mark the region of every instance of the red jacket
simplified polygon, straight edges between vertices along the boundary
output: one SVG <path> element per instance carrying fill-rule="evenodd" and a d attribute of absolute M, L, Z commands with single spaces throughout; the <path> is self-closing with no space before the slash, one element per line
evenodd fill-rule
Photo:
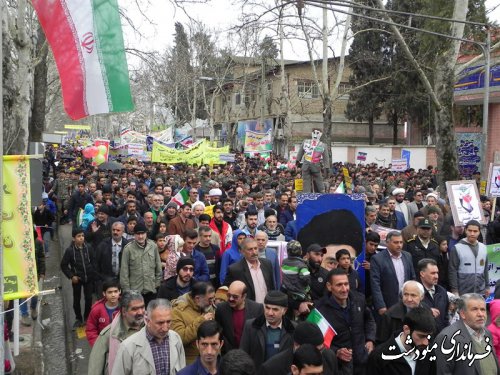
<path fill-rule="evenodd" d="M 219 254 L 215 255 L 219 258 L 223 256 L 221 255 L 231 246 L 232 234 L 232 230 L 228 223 L 227 222 L 223 220 L 222 223 L 222 234 L 219 230 L 216 224 L 215 225 L 215 220 L 216 219 L 212 218 L 209 225 L 212 230 L 219 234 L 220 238 Z"/>
<path fill-rule="evenodd" d="M 89 343 L 91 347 L 93 346 L 98 337 L 100 332 L 107 326 L 111 323 L 111 319 L 110 319 L 107 311 L 105 305 L 106 299 L 102 298 L 95 303 L 92 307 L 88 318 L 86 324 L 86 336 Z M 118 306 L 113 313 L 113 318 L 119 311 Z"/>

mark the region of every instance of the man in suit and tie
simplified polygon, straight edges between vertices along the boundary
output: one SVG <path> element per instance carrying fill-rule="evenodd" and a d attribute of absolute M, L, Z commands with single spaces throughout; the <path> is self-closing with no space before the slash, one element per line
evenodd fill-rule
<path fill-rule="evenodd" d="M 461 296 L 458 302 L 458 309 L 461 320 L 457 321 L 441 331 L 436 338 L 437 349 L 435 350 L 437 374 L 468 375 L 496 375 L 500 373 L 498 364 L 498 360 L 493 347 L 493 341 L 491 333 L 485 327 L 487 318 L 486 305 L 484 298 L 480 295 L 475 293 L 468 293 Z M 453 348 L 453 350 L 444 352 L 440 348 L 449 349 Z"/>
<path fill-rule="evenodd" d="M 123 236 L 125 229 L 125 225 L 119 221 L 113 223 L 111 228 L 112 236 L 105 239 L 97 246 L 95 253 L 95 265 L 96 269 L 101 276 L 102 280 L 109 278 L 114 278 L 119 279 L 121 259 L 123 249 L 128 242 Z"/>
<path fill-rule="evenodd" d="M 275 289 L 274 279 L 272 265 L 269 260 L 259 258 L 259 253 L 257 241 L 252 238 L 247 238 L 242 243 L 242 252 L 243 258 L 229 267 L 228 273 L 225 279 L 225 285 L 229 285 L 236 280 L 242 281 L 248 287 L 247 298 L 262 304 L 265 297 L 268 292 Z"/>
<path fill-rule="evenodd" d="M 222 350 L 224 354 L 233 349 L 238 349 L 243 331 L 245 321 L 255 318 L 263 314 L 263 305 L 255 302 L 247 298 L 247 286 L 242 282 L 237 280 L 230 284 L 227 292 L 228 301 L 220 303 L 216 308 L 215 318 L 222 328 L 223 332 L 224 345 Z"/>
<path fill-rule="evenodd" d="M 403 251 L 403 237 L 399 231 L 392 231 L 387 234 L 386 239 L 387 249 L 376 254 L 371 258 L 370 271 L 373 305 L 375 310 L 379 315 L 383 315 L 387 309 L 399 301 L 399 292 L 402 288 L 404 283 L 409 280 L 415 280 L 415 272 L 411 255 L 407 252 Z"/>

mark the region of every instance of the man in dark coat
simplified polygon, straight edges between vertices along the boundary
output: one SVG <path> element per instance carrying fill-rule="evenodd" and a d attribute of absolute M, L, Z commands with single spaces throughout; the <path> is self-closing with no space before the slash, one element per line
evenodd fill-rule
<path fill-rule="evenodd" d="M 403 239 L 401 233 L 397 231 L 387 233 L 386 240 L 387 249 L 380 252 L 371 257 L 370 266 L 370 274 L 373 303 L 374 309 L 379 315 L 383 315 L 387 309 L 399 301 L 399 292 L 406 281 L 415 279 L 415 272 L 412 261 L 412 257 L 408 252 L 402 251 L 403 245 Z M 398 265 L 400 272 L 397 272 L 394 264 Z"/>
<path fill-rule="evenodd" d="M 85 180 L 80 180 L 77 185 L 78 189 L 71 196 L 69 200 L 67 212 L 63 212 L 66 214 L 76 227 L 76 219 L 80 208 L 83 210 L 86 204 L 89 203 L 93 204 L 93 200 L 90 194 L 85 191 L 85 184 L 86 184 Z"/>
<path fill-rule="evenodd" d="M 458 309 L 461 320 L 454 323 L 443 330 L 436 338 L 437 350 L 435 349 L 437 374 L 470 375 L 479 375 L 500 374 L 497 357 L 495 351 L 492 347 L 493 339 L 491 334 L 485 327 L 487 317 L 485 300 L 481 295 L 474 293 L 468 293 L 461 296 L 458 302 Z M 442 353 L 441 347 L 448 348 L 456 348 L 450 353 Z"/>
<path fill-rule="evenodd" d="M 124 223 L 116 222 L 112 224 L 111 232 L 112 231 L 111 237 L 109 237 L 100 242 L 96 249 L 94 258 L 95 260 L 95 266 L 97 271 L 100 275 L 102 280 L 109 278 L 119 278 L 121 261 L 121 257 L 123 249 L 128 242 L 123 236 L 125 229 Z"/>
<path fill-rule="evenodd" d="M 404 283 L 401 293 L 402 298 L 398 303 L 390 307 L 380 319 L 377 325 L 377 344 L 383 343 L 401 332 L 403 325 L 403 321 L 406 314 L 409 310 L 420 306 L 424 296 L 424 288 L 419 282 L 411 280 Z"/>
<path fill-rule="evenodd" d="M 183 257 L 178 260 L 176 267 L 177 275 L 169 278 L 161 283 L 157 296 L 157 298 L 163 298 L 172 301 L 185 294 L 190 292 L 195 282 L 194 278 L 195 262 L 192 258 Z"/>
<path fill-rule="evenodd" d="M 293 323 L 285 316 L 288 304 L 288 299 L 287 295 L 279 291 L 271 291 L 267 293 L 264 302 L 264 313 L 256 318 L 246 321 L 241 340 L 240 348 L 249 354 L 259 371 L 261 365 L 267 360 L 281 352 L 291 349 L 293 345 L 293 335 L 295 327 Z"/>
<path fill-rule="evenodd" d="M 429 346 L 430 338 L 435 330 L 435 323 L 432 315 L 428 309 L 422 307 L 418 307 L 409 311 L 404 318 L 402 331 L 397 337 L 392 337 L 387 341 L 378 347 L 370 354 L 367 365 L 366 375 L 435 375 L 436 373 L 434 362 L 430 360 L 432 353 L 427 354 L 427 356 L 418 360 L 413 360 L 416 348 L 422 353 L 422 350 Z M 409 361 L 413 361 L 414 368 L 410 367 Z M 412 339 L 411 343 L 407 342 L 408 335 Z M 404 353 L 411 353 L 405 359 Z"/>
<path fill-rule="evenodd" d="M 449 325 L 449 316 L 448 312 L 449 302 L 447 291 L 442 286 L 438 284 L 439 274 L 437 263 L 432 259 L 421 259 L 418 264 L 418 274 L 425 291 L 424 298 L 422 304 L 430 308 L 436 321 L 437 330 L 436 333 L 438 333 Z"/>
<path fill-rule="evenodd" d="M 337 359 L 333 351 L 325 347 L 323 334 L 317 325 L 311 322 L 303 321 L 296 326 L 293 336 L 293 348 L 277 354 L 263 364 L 260 370 L 260 375 L 289 375 L 293 359 L 293 354 L 302 344 L 310 344 L 315 346 L 321 352 L 323 359 L 323 375 L 331 375 L 338 374 L 338 370 Z"/>
<path fill-rule="evenodd" d="M 215 318 L 222 328 L 223 332 L 224 345 L 222 349 L 224 355 L 231 350 L 239 348 L 245 322 L 251 319 L 257 318 L 263 314 L 263 305 L 255 302 L 247 298 L 247 287 L 242 281 L 234 281 L 229 286 L 227 296 L 229 301 L 220 303 L 217 307 L 215 314 Z"/>
<path fill-rule="evenodd" d="M 227 275 L 224 282 L 225 285 L 229 285 L 236 280 L 242 281 L 248 287 L 247 298 L 257 302 L 262 303 L 266 294 L 270 291 L 275 289 L 274 279 L 272 265 L 269 260 L 259 258 L 258 246 L 256 240 L 247 237 L 242 243 L 242 250 L 243 258 L 229 267 Z M 265 280 L 263 281 L 265 282 L 256 286 L 253 281 L 252 272 L 254 272 L 254 277 Z M 252 267 L 252 271 L 251 273 L 250 267 Z"/>
<path fill-rule="evenodd" d="M 373 317 L 369 309 L 367 308 L 364 296 L 356 291 L 350 291 L 348 277 L 344 270 L 338 269 L 333 269 L 328 274 L 326 285 L 329 293 L 322 298 L 317 304 L 317 308 L 335 330 L 336 334 L 331 343 L 331 349 L 335 352 L 339 362 L 339 370 L 344 374 L 364 374 L 366 362 L 369 354 L 374 347 L 376 328 Z"/>

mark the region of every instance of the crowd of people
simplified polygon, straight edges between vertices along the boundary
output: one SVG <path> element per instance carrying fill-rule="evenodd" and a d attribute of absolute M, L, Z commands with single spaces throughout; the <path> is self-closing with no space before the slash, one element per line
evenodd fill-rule
<path fill-rule="evenodd" d="M 439 194 L 435 168 L 394 173 L 389 166 L 334 163 L 323 177 L 323 192 L 334 193 L 340 183 L 345 183 L 349 193 L 365 194 L 365 260 L 357 265 L 349 249 L 340 249 L 333 255 L 321 238 L 304 249 L 297 239 L 295 179 L 301 179 L 301 170 L 272 154 L 270 159 L 235 154 L 235 162 L 214 166 L 168 165 L 142 162 L 134 159 L 121 160 L 123 169 L 102 171 L 83 158 L 76 147 L 67 146 L 46 162 L 43 208 L 55 202 L 58 212 L 54 217 L 46 215 L 47 227 L 71 224 L 73 240 L 61 259 L 61 269 L 73 286 L 74 329 L 84 326 L 91 349 L 88 374 L 421 374 L 497 374 L 500 349 L 500 305 L 493 299 L 488 320 L 485 298 L 489 296 L 488 258 L 485 244 L 500 243 L 500 222 L 487 197 L 481 197 L 482 209 L 490 224 L 471 221 L 464 226 L 454 224 L 447 199 Z M 284 260 L 268 245 L 269 241 L 286 241 L 286 255 Z M 377 226 L 390 230 L 382 242 Z M 334 328 L 333 338 L 325 336 L 325 327 Z M 312 322 L 311 315 L 322 317 L 322 323 Z"/>

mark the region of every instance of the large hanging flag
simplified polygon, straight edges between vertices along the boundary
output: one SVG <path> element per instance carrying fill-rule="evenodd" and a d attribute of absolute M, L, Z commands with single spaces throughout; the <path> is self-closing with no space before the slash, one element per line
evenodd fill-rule
<path fill-rule="evenodd" d="M 324 337 L 324 345 L 328 348 L 330 348 L 331 342 L 337 333 L 324 317 L 317 309 L 313 309 L 308 316 L 306 320 L 317 325 L 320 329 Z"/>
<path fill-rule="evenodd" d="M 60 77 L 65 110 L 70 117 L 75 120 L 94 114 L 129 111 L 133 110 L 127 64 L 124 49 L 124 45 L 117 0 L 33 0 L 32 2 L 53 53 Z"/>
<path fill-rule="evenodd" d="M 34 231 L 31 209 L 30 172 L 29 157 L 20 155 L 3 156 L 3 177 L 4 181 L 2 203 L 2 215 L 3 219 L 1 224 L 3 252 L 3 266 L 4 300 L 11 300 L 23 298 L 38 294 L 38 285 L 35 256 Z"/>

